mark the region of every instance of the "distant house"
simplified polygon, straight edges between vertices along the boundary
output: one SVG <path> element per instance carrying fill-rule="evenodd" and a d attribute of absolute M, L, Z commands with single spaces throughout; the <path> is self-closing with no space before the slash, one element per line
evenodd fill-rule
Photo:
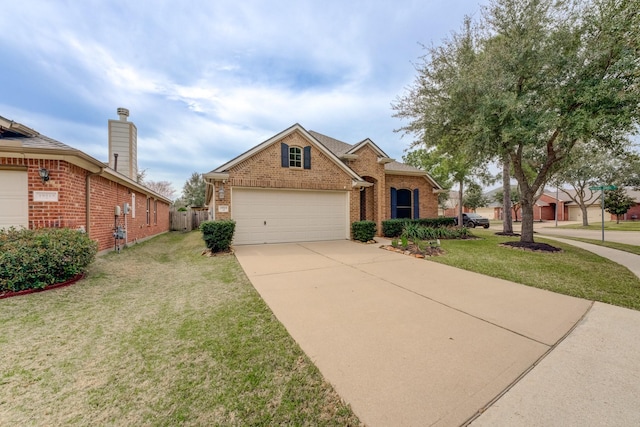
<path fill-rule="evenodd" d="M 107 251 L 119 245 L 140 241 L 169 230 L 169 199 L 156 193 L 137 182 L 137 129 L 132 122 L 127 121 L 128 109 L 118 109 L 119 120 L 108 120 L 109 162 L 104 163 L 63 143 L 45 136 L 22 124 L 0 117 L 0 228 L 21 227 L 32 229 L 47 227 L 63 227 L 84 230 L 94 240 L 98 242 L 100 251 Z M 120 234 L 123 239 L 115 240 L 114 231 L 118 229 L 125 232 Z"/>
<path fill-rule="evenodd" d="M 582 221 L 583 213 L 579 205 L 572 200 L 570 195 L 575 197 L 576 191 L 567 189 L 566 192 L 560 191 L 544 191 L 536 201 L 534 207 L 534 221 L 550 221 L 555 220 L 557 206 L 557 221 Z M 491 202 L 488 206 L 476 209 L 477 213 L 490 219 L 503 219 L 503 210 L 502 203 L 495 201 L 495 195 L 503 189 L 499 187 L 484 194 Z M 593 194 L 587 188 L 586 192 L 588 223 L 602 221 L 602 210 L 600 194 Z M 622 220 L 633 220 L 640 219 L 640 205 L 636 204 L 626 214 L 621 217 Z M 627 194 L 640 204 L 640 192 L 627 188 Z M 522 214 L 520 210 L 512 209 L 512 219 L 520 221 Z M 605 220 L 616 220 L 615 215 L 611 215 L 605 211 Z M 457 204 L 456 199 L 456 205 L 446 212 L 456 212 Z"/>
<path fill-rule="evenodd" d="M 588 223 L 602 221 L 602 201 L 600 191 L 596 191 L 594 195 L 589 189 L 585 189 L 585 199 L 589 200 L 587 207 Z M 629 187 L 624 188 L 628 196 L 635 200 L 636 205 L 631 207 L 627 213 L 621 216 L 620 220 L 635 220 L 640 219 L 640 191 L 636 191 Z M 567 199 L 566 203 L 568 207 L 567 219 L 573 221 L 582 221 L 583 214 L 578 204 L 574 202 L 565 194 L 561 190 L 560 195 Z M 616 216 L 604 211 L 605 221 L 616 220 Z M 575 190 L 565 190 L 575 197 Z"/>
<path fill-rule="evenodd" d="M 350 224 L 355 221 L 368 220 L 376 222 L 380 234 L 383 219 L 399 218 L 437 217 L 437 193 L 442 188 L 424 171 L 393 160 L 369 138 L 352 145 L 342 142 L 295 124 L 226 163 L 203 175 L 207 183 L 206 203 L 209 207 L 211 219 L 235 219 L 236 225 L 234 244 L 287 242 L 342 239 L 350 238 Z"/>

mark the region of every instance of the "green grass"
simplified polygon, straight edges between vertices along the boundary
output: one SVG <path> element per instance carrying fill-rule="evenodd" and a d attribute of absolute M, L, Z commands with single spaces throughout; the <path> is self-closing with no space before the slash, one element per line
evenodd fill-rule
<path fill-rule="evenodd" d="M 635 254 L 640 256 L 640 246 L 634 245 L 625 244 L 616 242 L 605 241 L 593 239 L 589 239 L 569 236 L 557 236 L 565 239 L 570 240 L 574 240 L 615 249 Z"/>
<path fill-rule="evenodd" d="M 604 226 L 605 230 L 618 231 L 640 231 L 640 221 L 621 221 L 619 224 L 614 221 L 605 221 Z M 570 229 L 593 230 L 602 230 L 602 222 L 596 222 L 592 223 L 585 227 L 580 224 L 560 225 L 559 224 L 558 228 Z"/>
<path fill-rule="evenodd" d="M 441 240 L 442 248 L 446 251 L 446 255 L 430 258 L 433 261 L 472 271 L 563 294 L 607 303 L 624 307 L 640 310 L 640 279 L 623 266 L 578 248 L 536 236 L 536 242 L 545 242 L 564 250 L 560 253 L 546 253 L 526 251 L 498 246 L 503 242 L 517 240 L 513 238 L 497 236 L 492 231 L 474 230 L 473 234 L 481 238 L 476 240 Z"/>
<path fill-rule="evenodd" d="M 0 425 L 148 425 L 155 426 L 248 425 L 261 426 L 284 425 L 360 425 L 359 421 L 277 320 L 251 285 L 233 255 L 210 257 L 200 255 L 205 246 L 198 232 L 184 234 L 170 233 L 124 250 L 119 254 L 112 253 L 96 259 L 85 280 L 69 287 L 0 301 Z"/>

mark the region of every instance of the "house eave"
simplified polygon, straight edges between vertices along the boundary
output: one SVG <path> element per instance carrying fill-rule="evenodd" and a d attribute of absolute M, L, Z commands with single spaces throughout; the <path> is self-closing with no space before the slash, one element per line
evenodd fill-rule
<path fill-rule="evenodd" d="M 358 159 L 359 155 L 355 154 L 348 154 L 347 153 L 340 155 L 339 159 L 340 158 L 342 160 L 354 160 Z"/>
<path fill-rule="evenodd" d="M 230 175 L 229 173 L 223 172 L 209 172 L 202 175 L 205 180 L 209 180 L 213 182 L 219 181 L 223 181 L 223 182 L 229 179 Z"/>
<path fill-rule="evenodd" d="M 385 170 L 385 175 L 392 175 L 411 176 L 422 177 L 426 180 L 433 185 L 434 189 L 439 190 L 444 190 L 430 175 L 423 171 L 405 171 L 389 170 Z"/>
<path fill-rule="evenodd" d="M 93 174 L 98 174 L 103 177 L 135 189 L 145 194 L 166 202 L 171 204 L 171 200 L 147 188 L 126 176 L 116 171 L 109 168 L 102 162 L 78 150 L 74 149 L 67 150 L 63 149 L 31 148 L 8 146 L 0 146 L 0 157 L 21 158 L 27 158 L 47 160 L 62 160 L 86 170 Z"/>
<path fill-rule="evenodd" d="M 387 157 L 382 157 L 377 160 L 378 165 L 379 164 L 383 164 L 382 165 L 394 162 L 395 160 L 395 159 Z"/>
<path fill-rule="evenodd" d="M 374 184 L 370 182 L 367 181 L 355 180 L 353 181 L 352 182 L 352 188 L 363 188 L 372 187 Z"/>

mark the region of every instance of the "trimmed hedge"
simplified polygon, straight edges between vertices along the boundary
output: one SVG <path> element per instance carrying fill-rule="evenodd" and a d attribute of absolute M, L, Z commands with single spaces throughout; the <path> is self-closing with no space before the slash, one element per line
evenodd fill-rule
<path fill-rule="evenodd" d="M 92 263 L 98 250 L 98 244 L 81 231 L 63 228 L 57 229 L 46 228 L 34 230 L 11 228 L 7 230 L 0 230 L 0 292 L 15 292 L 28 289 L 40 289 L 50 285 L 66 281 L 85 271 L 86 267 Z"/>
<path fill-rule="evenodd" d="M 386 237 L 397 237 L 401 235 L 406 224 L 417 224 L 424 227 L 435 228 L 455 226 L 455 218 L 445 217 L 439 217 L 437 218 L 404 219 L 391 219 L 382 221 L 383 235 Z"/>
<path fill-rule="evenodd" d="M 401 236 L 406 238 L 414 242 L 441 239 L 461 239 L 469 237 L 470 233 L 466 227 L 460 228 L 441 227 L 437 228 L 427 227 L 414 223 L 407 223 L 404 228 Z"/>
<path fill-rule="evenodd" d="M 377 227 L 375 222 L 371 221 L 358 221 L 352 223 L 352 235 L 354 240 L 365 242 L 369 241 L 373 239 L 375 235 Z"/>
<path fill-rule="evenodd" d="M 213 252 L 218 252 L 230 250 L 231 241 L 232 242 L 236 224 L 234 220 L 216 220 L 214 221 L 206 221 L 201 223 L 199 228 L 203 235 L 203 239 L 205 242 L 207 247 Z"/>

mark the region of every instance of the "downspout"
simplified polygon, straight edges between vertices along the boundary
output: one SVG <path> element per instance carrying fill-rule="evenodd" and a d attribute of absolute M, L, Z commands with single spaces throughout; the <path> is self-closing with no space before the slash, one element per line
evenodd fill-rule
<path fill-rule="evenodd" d="M 91 237 L 90 234 L 90 178 L 93 176 L 102 174 L 105 168 L 100 168 L 99 172 L 90 173 L 86 176 L 85 187 L 85 203 L 86 225 L 85 227 L 87 236 Z"/>

